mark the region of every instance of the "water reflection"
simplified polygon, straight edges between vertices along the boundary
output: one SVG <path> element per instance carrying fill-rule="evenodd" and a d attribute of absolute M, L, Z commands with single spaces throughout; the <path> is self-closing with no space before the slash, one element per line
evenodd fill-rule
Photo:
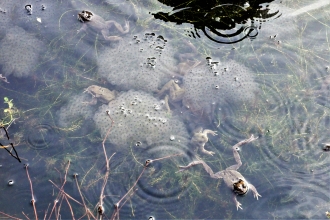
<path fill-rule="evenodd" d="M 212 27 L 203 27 L 207 34 L 220 41 L 221 36 L 212 35 L 225 27 L 225 38 L 240 31 L 240 35 L 230 40 L 239 40 L 247 34 L 254 18 L 245 17 L 247 12 L 261 13 L 253 24 L 257 26 L 268 20 L 258 31 L 258 37 L 252 41 L 242 41 L 234 45 L 218 45 L 219 50 L 210 50 L 210 40 L 185 38 L 185 32 L 159 20 L 152 20 L 146 11 L 161 11 L 162 6 L 155 4 L 151 10 L 146 3 L 128 2 L 114 6 L 107 1 L 92 2 L 88 1 L 68 2 L 45 1 L 46 10 L 42 11 L 40 1 L 31 2 L 32 15 L 28 15 L 23 5 L 19 7 L 11 1 L 1 1 L 0 8 L 7 8 L 8 14 L 0 14 L 2 24 L 7 25 L 5 31 L 0 33 L 1 43 L 14 39 L 13 51 L 27 46 L 32 49 L 30 62 L 18 62 L 7 47 L 0 67 L 10 83 L 0 81 L 0 96 L 11 98 L 21 115 L 9 129 L 11 138 L 21 143 L 16 148 L 23 162 L 28 162 L 30 175 L 33 183 L 39 216 L 43 216 L 49 204 L 53 205 L 59 191 L 49 180 L 61 187 L 68 160 L 71 164 L 66 180 L 65 191 L 81 203 L 80 189 L 87 206 L 93 213 L 100 199 L 106 169 L 102 141 L 109 129 L 110 133 L 105 145 L 107 154 L 117 153 L 110 161 L 110 173 L 104 195 L 105 217 L 109 218 L 114 211 L 113 206 L 132 188 L 123 201 L 120 217 L 145 219 L 149 217 L 193 219 L 200 218 L 324 218 L 328 207 L 329 151 L 323 151 L 324 144 L 329 142 L 329 67 L 328 22 L 329 6 L 321 1 L 306 3 L 301 7 L 294 1 L 252 9 L 255 4 L 245 5 L 214 4 L 199 6 Z M 239 211 L 232 205 L 231 192 L 220 180 L 211 179 L 201 168 L 195 167 L 184 173 L 176 173 L 179 165 L 185 165 L 199 157 L 215 170 L 223 170 L 233 164 L 232 145 L 252 134 L 260 138 L 240 152 L 243 163 L 239 170 L 247 181 L 253 183 L 262 197 L 255 201 L 251 194 L 237 198 L 245 209 Z M 0 211 L 23 218 L 22 209 L 30 217 L 34 215 L 29 202 L 32 197 L 24 168 L 5 151 L 0 148 L 1 188 Z M 76 34 L 82 25 L 75 17 L 83 10 L 90 10 L 107 20 L 115 20 L 124 26 L 126 18 L 130 23 L 130 32 L 121 36 L 123 40 L 114 44 L 102 39 L 101 32 L 92 29 Z M 216 153 L 212 156 L 194 150 L 190 142 L 196 128 L 215 130 L 218 135 L 202 141 L 206 149 Z M 82 92 L 93 84 L 117 92 L 115 99 L 106 104 L 103 92 L 88 94 Z M 71 202 L 75 217 L 84 216 L 84 207 L 78 203 Z M 62 196 L 61 218 L 71 218 L 71 212 Z M 181 155 L 154 162 L 145 169 L 144 160 L 168 156 L 173 154 Z M 191 9 L 186 6 L 168 17 L 192 13 Z M 0 102 L 0 118 L 4 118 L 3 110 L 7 109 L 8 104 Z M 115 120 L 113 126 L 106 112 L 108 109 Z M 32 45 L 19 41 L 21 33 Z M 162 95 L 158 94 L 164 85 L 170 85 Z M 144 8 L 129 19 L 130 15 L 137 12 L 131 8 Z M 78 173 L 78 188 L 72 173 Z M 93 96 L 100 101 L 92 106 Z M 231 33 L 229 24 L 237 26 Z M 14 185 L 8 186 L 8 180 L 14 180 Z M 33 16 L 41 17 L 42 24 Z M 25 69 L 14 66 L 25 65 Z M 243 18 L 250 20 L 244 23 Z"/>
<path fill-rule="evenodd" d="M 209 1 L 207 2 L 198 0 L 192 1 L 164 1 L 158 1 L 168 6 L 174 7 L 172 12 L 158 12 L 153 14 L 154 18 L 169 22 L 174 22 L 178 24 L 189 23 L 193 25 L 194 30 L 189 31 L 187 35 L 194 38 L 201 37 L 198 32 L 200 29 L 209 39 L 218 43 L 231 44 L 241 41 L 247 38 L 253 39 L 256 38 L 263 22 L 265 22 L 269 19 L 278 17 L 281 15 L 281 11 L 270 12 L 269 5 L 272 1 L 239 1 L 234 4 L 230 1 Z"/>

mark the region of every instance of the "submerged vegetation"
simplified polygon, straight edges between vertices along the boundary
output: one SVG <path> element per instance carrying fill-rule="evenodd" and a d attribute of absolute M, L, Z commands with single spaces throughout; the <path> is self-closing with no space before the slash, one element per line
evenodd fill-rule
<path fill-rule="evenodd" d="M 254 12 L 265 11 L 258 17 L 250 14 L 250 19 L 256 18 L 262 25 L 254 39 L 246 38 L 233 45 L 216 44 L 203 36 L 194 39 L 192 33 L 197 24 L 188 15 L 184 18 L 176 16 L 194 12 L 193 7 L 183 4 L 170 14 L 167 6 L 153 1 L 86 1 L 48 1 L 32 3 L 31 16 L 20 4 L 5 0 L 0 3 L 1 47 L 5 52 L 0 57 L 0 98 L 4 100 L 0 107 L 1 124 L 0 137 L 1 147 L 20 158 L 25 165 L 14 164 L 4 149 L 0 150 L 0 164 L 5 172 L 0 174 L 3 180 L 14 180 L 12 185 L 1 186 L 0 215 L 10 218 L 93 218 L 165 218 L 197 219 L 202 218 L 324 218 L 329 206 L 328 184 L 329 158 L 328 151 L 322 150 L 329 144 L 329 48 L 329 5 L 320 0 L 314 3 L 289 1 L 266 3 Z M 240 171 L 248 183 L 253 183 L 262 197 L 257 201 L 249 196 L 238 198 L 245 210 L 237 211 L 230 200 L 232 192 L 219 180 L 211 179 L 202 168 L 192 168 L 185 172 L 179 172 L 179 167 L 201 159 L 214 170 L 225 170 L 233 162 L 232 145 L 252 135 L 259 138 L 251 143 L 256 147 L 244 148 L 239 152 L 243 162 Z M 235 21 L 244 28 L 244 15 L 261 3 L 250 1 L 248 5 L 232 6 L 215 1 L 208 11 L 199 11 L 212 21 L 207 33 L 217 40 L 235 41 L 235 37 L 216 35 L 221 28 L 214 23 L 226 25 L 224 31 Z M 129 22 L 129 33 L 122 34 L 117 28 L 109 27 L 110 36 L 120 36 L 121 40 L 115 42 L 106 40 L 101 30 L 88 29 L 77 32 L 84 24 L 76 18 L 81 10 L 88 10 L 108 21 L 124 26 Z M 219 134 L 200 141 L 199 145 L 213 153 L 207 155 L 195 150 L 191 140 L 197 130 L 214 130 Z M 104 94 L 95 92 L 83 93 L 93 85 L 115 91 L 115 99 L 104 99 Z M 165 14 L 182 25 L 152 19 L 153 15 Z M 231 10 L 238 7 L 243 9 L 231 17 Z M 27 36 L 23 42 L 20 35 Z M 193 24 L 184 24 L 183 19 Z M 172 84 L 162 91 L 163 86 Z M 225 14 L 218 14 L 225 8 Z M 21 59 L 17 54 L 25 55 Z"/>

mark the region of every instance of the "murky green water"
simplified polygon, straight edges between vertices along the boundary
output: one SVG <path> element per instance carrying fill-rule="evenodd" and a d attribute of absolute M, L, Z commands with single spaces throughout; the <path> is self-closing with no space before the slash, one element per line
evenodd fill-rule
<path fill-rule="evenodd" d="M 30 202 L 32 198 L 30 184 L 24 164 L 28 164 L 28 171 L 32 183 L 37 214 L 39 218 L 64 219 L 98 217 L 97 207 L 102 203 L 105 218 L 147 219 L 151 216 L 157 219 L 275 219 L 326 218 L 325 211 L 330 211 L 329 176 L 330 159 L 329 152 L 323 149 L 330 143 L 329 136 L 330 117 L 329 112 L 330 58 L 329 33 L 330 5 L 327 1 L 275 1 L 271 3 L 253 2 L 234 5 L 223 2 L 192 2 L 120 1 L 13 1 L 1 0 L 0 8 L 0 99 L 9 98 L 0 107 L 1 124 L 8 130 L 9 141 L 3 129 L 0 130 L 0 144 L 13 154 L 12 143 L 22 163 L 0 148 L 0 216 L 10 215 L 19 218 L 36 218 Z M 239 153 L 242 164 L 238 170 L 249 184 L 253 184 L 262 197 L 255 199 L 251 189 L 245 196 L 236 196 L 243 209 L 237 209 L 232 198 L 234 194 L 226 185 L 223 179 L 212 179 L 200 164 L 179 173 L 179 166 L 185 166 L 196 160 L 204 160 L 215 173 L 236 164 L 232 146 L 254 134 L 258 139 L 241 147 Z M 107 168 L 102 142 L 106 135 L 105 150 L 110 162 L 110 171 L 105 187 L 104 182 Z M 217 135 L 208 134 L 203 136 L 203 129 L 215 131 Z M 156 160 L 145 168 L 146 159 Z M 65 179 L 64 194 L 59 191 Z M 84 22 L 77 20 L 78 12 Z M 115 204 L 119 202 L 119 208 L 116 212 Z M 205 153 L 201 148 L 205 142 Z"/>

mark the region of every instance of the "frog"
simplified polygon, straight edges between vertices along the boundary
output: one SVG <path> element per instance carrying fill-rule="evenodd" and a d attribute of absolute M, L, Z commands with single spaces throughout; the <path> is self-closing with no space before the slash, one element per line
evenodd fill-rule
<path fill-rule="evenodd" d="M 165 100 L 165 107 L 170 114 L 171 110 L 169 106 L 169 102 L 172 103 L 176 103 L 182 101 L 185 93 L 185 89 L 180 87 L 178 84 L 179 82 L 179 80 L 175 79 L 177 80 L 172 79 L 164 85 L 161 89 L 162 90 L 157 91 L 158 94 L 156 95 L 161 96 L 166 93 L 164 100 Z M 166 94 L 168 92 L 169 90 L 169 94 Z"/>
<path fill-rule="evenodd" d="M 85 24 L 78 30 L 78 33 L 84 30 L 85 31 L 89 28 L 93 30 L 101 33 L 103 37 L 106 41 L 119 41 L 123 39 L 119 36 L 110 36 L 109 33 L 110 27 L 111 29 L 113 25 L 121 34 L 125 34 L 129 32 L 129 22 L 125 20 L 125 24 L 124 28 L 117 22 L 112 20 L 106 21 L 101 17 L 88 10 L 84 10 L 78 13 L 78 20 Z"/>
<path fill-rule="evenodd" d="M 215 136 L 217 135 L 216 131 L 211 130 L 207 129 L 198 128 L 196 129 L 195 129 L 193 137 L 192 136 L 191 143 L 196 146 L 197 146 L 202 153 L 212 156 L 216 153 L 212 151 L 205 150 L 205 145 L 208 141 L 208 134 Z"/>
<path fill-rule="evenodd" d="M 90 102 L 88 102 L 88 104 L 93 105 L 97 104 L 97 100 L 105 104 L 107 104 L 111 101 L 115 99 L 116 95 L 117 95 L 115 91 L 110 91 L 109 89 L 95 85 L 92 85 L 85 89 L 84 93 L 86 92 L 92 95 L 93 97 L 92 101 Z"/>
<path fill-rule="evenodd" d="M 210 176 L 212 178 L 219 179 L 223 178 L 225 183 L 234 193 L 233 199 L 237 209 L 243 209 L 241 203 L 237 201 L 237 195 L 243 195 L 247 193 L 250 188 L 253 193 L 254 198 L 258 199 L 261 195 L 257 192 L 256 188 L 252 184 L 248 183 L 241 173 L 237 171 L 242 164 L 239 154 L 239 147 L 243 145 L 251 142 L 259 138 L 253 136 L 255 135 L 251 135 L 250 138 L 241 141 L 234 145 L 232 148 L 236 164 L 228 167 L 224 170 L 214 173 L 210 167 L 202 160 L 196 160 L 190 163 L 186 166 L 179 166 L 180 170 L 177 172 L 181 172 L 193 166 L 197 165 L 202 164 L 205 170 Z"/>

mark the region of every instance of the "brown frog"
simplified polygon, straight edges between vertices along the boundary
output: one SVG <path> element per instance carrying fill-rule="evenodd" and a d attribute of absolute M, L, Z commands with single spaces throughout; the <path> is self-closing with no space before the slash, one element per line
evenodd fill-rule
<path fill-rule="evenodd" d="M 116 92 L 114 91 L 110 91 L 109 89 L 105 88 L 96 85 L 92 85 L 85 89 L 84 93 L 85 92 L 86 92 L 92 95 L 93 97 L 92 101 L 87 104 L 95 105 L 97 102 L 97 100 L 101 101 L 101 102 L 106 104 L 113 100 L 116 96 Z"/>
<path fill-rule="evenodd" d="M 207 154 L 213 156 L 213 154 L 216 154 L 212 151 L 208 151 L 204 149 L 205 145 L 208 141 L 208 136 L 206 135 L 210 134 L 214 136 L 217 135 L 216 131 L 214 131 L 207 129 L 203 130 L 202 128 L 198 128 L 194 133 L 194 135 L 191 140 L 191 143 L 199 148 L 202 153 Z"/>
<path fill-rule="evenodd" d="M 125 23 L 125 27 L 123 28 L 120 24 L 115 21 L 112 20 L 106 21 L 101 17 L 92 13 L 92 12 L 85 10 L 84 10 L 78 13 L 78 20 L 84 23 L 80 30 L 77 31 L 79 32 L 83 30 L 86 32 L 87 28 L 91 28 L 93 30 L 101 33 L 105 40 L 110 41 L 118 41 L 122 39 L 120 36 L 110 36 L 109 34 L 109 30 L 114 26 L 121 34 L 125 34 L 129 32 L 129 24 L 127 20 Z"/>
<path fill-rule="evenodd" d="M 255 198 L 258 200 L 258 197 L 262 197 L 261 196 L 253 185 L 248 183 L 244 177 L 237 170 L 242 164 L 238 151 L 239 151 L 239 146 L 243 145 L 244 144 L 249 143 L 257 139 L 252 134 L 251 137 L 248 139 L 243 140 L 238 143 L 232 147 L 235 160 L 237 164 L 233 165 L 229 167 L 224 170 L 214 173 L 212 170 L 204 161 L 200 160 L 194 161 L 190 163 L 186 166 L 180 166 L 180 168 L 179 172 L 183 171 L 195 165 L 202 164 L 206 172 L 210 174 L 211 178 L 213 178 L 218 179 L 223 178 L 227 186 L 231 188 L 235 194 L 233 198 L 237 209 L 238 211 L 238 208 L 242 209 L 241 205 L 242 204 L 237 201 L 236 194 L 241 195 L 243 195 L 247 193 L 249 189 L 251 189 Z"/>

